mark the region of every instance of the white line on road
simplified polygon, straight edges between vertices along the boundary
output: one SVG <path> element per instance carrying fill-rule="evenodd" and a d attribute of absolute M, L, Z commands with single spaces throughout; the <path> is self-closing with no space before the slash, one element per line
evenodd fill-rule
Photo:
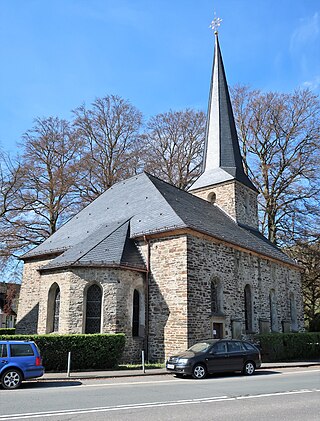
<path fill-rule="evenodd" d="M 218 402 L 225 401 L 236 401 L 242 399 L 251 399 L 296 394 L 311 393 L 320 392 L 320 389 L 305 389 L 299 390 L 255 395 L 234 397 L 222 396 L 186 400 L 182 400 L 158 402 L 154 402 L 122 405 L 102 407 L 67 410 L 63 410 L 29 413 L 0 415 L 0 421 L 8 420 L 33 419 L 43 417 L 58 417 L 84 414 L 102 412 L 116 411 L 158 407 L 184 405 Z"/>
<path fill-rule="evenodd" d="M 109 386 L 107 387 L 124 386 L 136 385 L 155 384 L 159 384 L 172 383 L 173 379 L 171 378 L 168 380 L 162 380 L 138 381 L 134 381 L 114 383 L 105 383 L 85 384 L 74 386 L 70 386 L 67 388 L 73 387 L 77 388 L 82 387 L 102 387 Z M 283 372 L 275 373 L 272 375 L 281 375 L 281 376 L 289 374 L 300 374 L 309 373 L 320 372 L 320 369 L 311 370 L 297 371 L 287 372 L 283 373 Z M 212 380 L 217 381 L 234 381 L 234 377 L 230 378 L 222 377 L 216 377 L 215 379 L 211 378 L 205 379 L 201 381 L 202 383 L 207 382 L 212 382 Z M 173 381 L 182 382 L 190 382 L 190 379 L 177 378 Z M 254 376 L 250 377 L 250 380 L 261 380 L 261 378 L 258 374 L 258 376 Z M 71 380 L 77 380 L 76 378 Z M 114 380 L 116 379 L 111 379 Z"/>
<path fill-rule="evenodd" d="M 67 390 L 83 388 L 87 388 L 114 387 L 131 386 L 148 385 L 155 385 L 172 383 L 173 381 L 176 382 L 190 384 L 190 379 L 178 378 L 174 378 L 170 377 L 169 379 L 163 380 L 156 379 L 158 380 L 134 381 L 132 380 L 124 382 L 115 382 L 116 378 L 110 379 L 110 382 L 106 383 L 105 382 L 101 383 L 85 384 L 84 383 L 75 385 L 74 386 L 68 385 Z M 310 370 L 283 372 L 276 372 L 271 375 L 273 376 L 266 376 L 264 380 L 271 380 L 275 376 L 280 376 L 304 374 L 312 374 L 315 372 L 320 372 L 320 369 L 314 369 Z M 201 380 L 201 383 L 222 382 L 234 382 L 235 377 L 216 377 Z M 257 381 L 261 380 L 261 373 L 264 374 L 260 370 L 259 375 L 244 378 L 247 381 Z M 94 380 L 92 379 L 79 379 L 75 377 L 70 379 L 69 378 L 69 382 Z M 15 394 L 21 393 L 25 393 L 27 390 L 22 388 L 15 390 Z M 56 386 L 48 386 L 44 389 L 37 389 L 41 393 L 42 390 L 47 390 L 50 388 L 56 388 Z M 37 381 L 39 383 L 50 383 L 50 379 Z M 51 381 L 55 383 L 56 379 Z M 96 381 L 100 379 L 94 379 Z M 6 393 L 3 390 L 2 393 Z M 11 393 L 10 391 L 7 393 Z"/>

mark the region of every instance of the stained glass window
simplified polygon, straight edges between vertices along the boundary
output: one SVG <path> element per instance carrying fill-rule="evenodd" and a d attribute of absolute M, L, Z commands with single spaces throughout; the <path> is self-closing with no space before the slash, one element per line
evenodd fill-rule
<path fill-rule="evenodd" d="M 55 292 L 54 305 L 53 324 L 53 332 L 58 332 L 59 330 L 59 324 L 60 306 L 60 290 L 58 286 Z"/>
<path fill-rule="evenodd" d="M 276 332 L 277 330 L 277 307 L 275 291 L 274 290 L 270 290 L 269 300 L 270 304 L 270 318 L 271 330 L 272 332 Z"/>
<path fill-rule="evenodd" d="M 101 315 L 102 297 L 102 293 L 101 289 L 98 285 L 94 284 L 89 287 L 87 291 L 86 310 L 86 318 L 85 333 L 100 333 L 101 329 Z"/>
<path fill-rule="evenodd" d="M 252 332 L 253 327 L 252 324 L 252 303 L 251 288 L 249 284 L 248 283 L 245 287 L 244 292 L 245 316 L 245 328 L 247 332 Z"/>
<path fill-rule="evenodd" d="M 140 309 L 140 300 L 139 293 L 135 288 L 133 296 L 133 316 L 132 331 L 132 335 L 135 336 L 139 336 L 139 327 L 140 321 L 139 317 Z"/>
<path fill-rule="evenodd" d="M 219 311 L 218 296 L 217 285 L 215 281 L 212 281 L 211 284 L 211 310 L 212 314 L 217 314 Z"/>

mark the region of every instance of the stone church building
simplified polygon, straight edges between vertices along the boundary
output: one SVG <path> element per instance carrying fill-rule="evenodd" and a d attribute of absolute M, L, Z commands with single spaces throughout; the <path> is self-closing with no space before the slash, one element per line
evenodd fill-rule
<path fill-rule="evenodd" d="M 43 243 L 24 255 L 24 271 L 19 303 L 17 331 L 21 333 L 126 333 L 125 361 L 138 360 L 144 348 L 149 360 L 162 360 L 169 354 L 188 347 L 197 341 L 211 337 L 246 338 L 255 333 L 299 331 L 303 329 L 303 314 L 300 267 L 258 232 L 257 197 L 258 192 L 244 171 L 217 33 L 210 92 L 203 172 L 187 193 L 147 173 L 143 173 L 116 184 L 80 212 Z"/>

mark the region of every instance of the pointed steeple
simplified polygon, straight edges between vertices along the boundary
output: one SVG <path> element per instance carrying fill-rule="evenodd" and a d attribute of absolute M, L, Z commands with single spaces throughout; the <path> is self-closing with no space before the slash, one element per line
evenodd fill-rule
<path fill-rule="evenodd" d="M 207 121 L 203 167 L 203 172 L 188 191 L 192 191 L 233 180 L 238 181 L 256 192 L 256 189 L 244 171 L 236 129 L 227 83 L 225 72 L 218 39 L 218 33 L 215 29 L 215 48 L 209 98 Z"/>

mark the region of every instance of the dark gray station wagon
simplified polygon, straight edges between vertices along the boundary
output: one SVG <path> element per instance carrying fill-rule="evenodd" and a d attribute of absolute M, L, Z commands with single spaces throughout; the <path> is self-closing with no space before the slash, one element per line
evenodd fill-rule
<path fill-rule="evenodd" d="M 251 343 L 246 341 L 221 339 L 207 340 L 197 343 L 187 350 L 176 355 L 169 357 L 166 363 L 167 370 L 179 376 L 188 375 L 196 379 L 202 379 L 208 374 L 222 372 L 231 372 L 240 371 L 246 375 L 252 375 L 255 371 L 255 369 L 261 367 L 261 357 L 259 349 Z"/>

